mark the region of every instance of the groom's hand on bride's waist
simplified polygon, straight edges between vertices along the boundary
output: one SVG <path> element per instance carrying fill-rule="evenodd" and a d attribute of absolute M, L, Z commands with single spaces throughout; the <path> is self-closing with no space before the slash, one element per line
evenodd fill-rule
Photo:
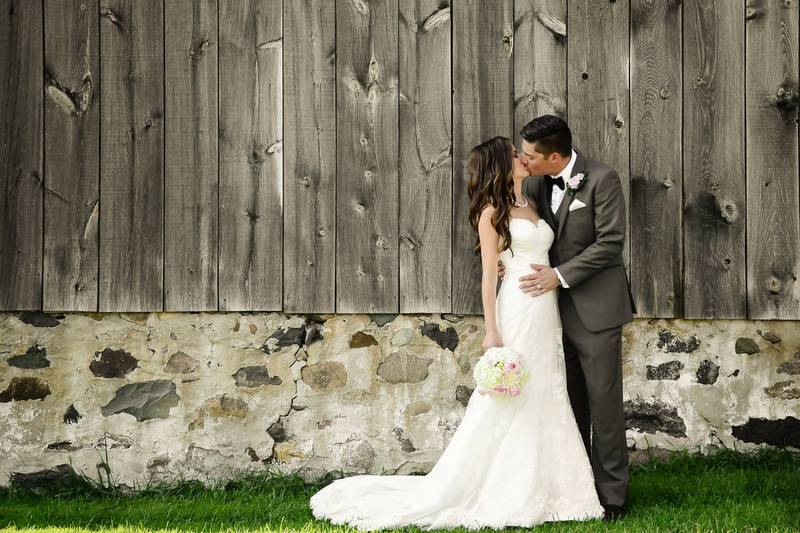
<path fill-rule="evenodd" d="M 522 291 L 528 294 L 532 297 L 538 296 L 552 290 L 558 286 L 558 278 L 557 274 L 553 268 L 547 265 L 535 264 L 530 264 L 535 272 L 524 275 L 519 278 L 519 286 Z"/>

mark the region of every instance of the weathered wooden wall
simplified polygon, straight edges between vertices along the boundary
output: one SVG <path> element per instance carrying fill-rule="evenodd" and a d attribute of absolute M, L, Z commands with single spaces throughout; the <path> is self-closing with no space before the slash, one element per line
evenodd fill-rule
<path fill-rule="evenodd" d="M 798 3 L 779 0 L 491 0 L 0 0 L 0 309 L 64 311 L 258 311 L 372 313 L 423 312 L 480 313 L 480 261 L 471 251 L 475 238 L 467 221 L 465 154 L 474 144 L 499 133 L 515 140 L 523 123 L 544 112 L 568 119 L 578 148 L 618 169 L 630 211 L 625 257 L 638 309 L 643 317 L 800 319 L 800 194 L 798 144 Z"/>

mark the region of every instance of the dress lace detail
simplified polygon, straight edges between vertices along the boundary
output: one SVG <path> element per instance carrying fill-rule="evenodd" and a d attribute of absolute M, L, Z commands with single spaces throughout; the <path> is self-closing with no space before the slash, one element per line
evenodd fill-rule
<path fill-rule="evenodd" d="M 310 504 L 314 517 L 368 531 L 415 525 L 424 530 L 461 527 L 468 529 L 518 527 L 529 527 L 551 521 L 595 519 L 603 516 L 603 510 L 596 492 L 593 475 L 568 398 L 561 325 L 555 290 L 534 298 L 518 289 L 518 277 L 530 271 L 529 263 L 549 264 L 548 251 L 555 235 L 544 220 L 537 224 L 525 219 L 527 223 L 511 223 L 512 248 L 499 254 L 507 271 L 497 297 L 496 312 L 501 341 L 519 351 L 530 374 L 530 380 L 516 397 L 502 403 L 481 394 L 472 394 L 460 423 L 433 469 L 427 475 L 354 475 L 333 481 L 311 497 Z"/>

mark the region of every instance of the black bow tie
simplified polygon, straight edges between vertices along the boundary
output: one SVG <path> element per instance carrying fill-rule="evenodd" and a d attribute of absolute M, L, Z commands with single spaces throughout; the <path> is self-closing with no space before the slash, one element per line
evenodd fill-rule
<path fill-rule="evenodd" d="M 556 185 L 562 190 L 566 189 L 565 188 L 565 183 L 563 177 L 559 176 L 557 177 L 547 176 L 550 180 L 551 185 Z"/>

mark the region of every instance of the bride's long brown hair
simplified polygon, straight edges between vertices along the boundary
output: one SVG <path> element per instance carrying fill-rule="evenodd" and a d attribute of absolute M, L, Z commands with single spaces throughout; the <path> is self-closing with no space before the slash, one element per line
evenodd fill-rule
<path fill-rule="evenodd" d="M 501 238 L 498 253 L 510 247 L 511 239 L 509 228 L 510 209 L 514 199 L 512 174 L 513 170 L 513 145 L 509 138 L 502 136 L 496 136 L 472 148 L 468 154 L 467 167 L 470 178 L 467 189 L 470 198 L 469 221 L 477 236 L 480 213 L 489 203 L 495 207 L 491 222 Z M 476 236 L 476 243 L 473 249 L 474 255 L 480 255 L 480 239 Z"/>

